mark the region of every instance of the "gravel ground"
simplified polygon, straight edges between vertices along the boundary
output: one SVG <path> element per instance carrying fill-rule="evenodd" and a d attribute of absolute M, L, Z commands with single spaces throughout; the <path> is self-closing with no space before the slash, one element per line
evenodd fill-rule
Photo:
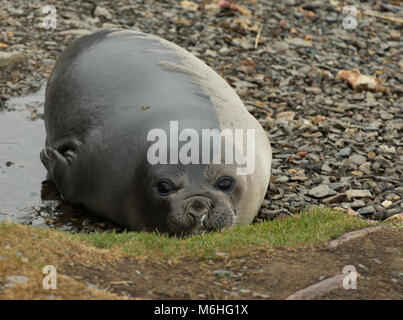
<path fill-rule="evenodd" d="M 403 212 L 403 139 L 403 84 L 402 34 L 403 7 L 400 1 L 358 1 L 354 4 L 359 12 L 356 29 L 343 29 L 343 6 L 350 1 L 302 1 L 296 0 L 274 1 L 179 1 L 123 0 L 112 2 L 88 0 L 74 3 L 62 0 L 52 1 L 57 11 L 57 28 L 47 30 L 42 27 L 44 1 L 0 0 L 0 109 L 7 107 L 6 101 L 11 97 L 38 90 L 43 80 L 47 78 L 57 57 L 74 38 L 100 28 L 122 27 L 155 34 L 186 48 L 217 71 L 233 86 L 248 108 L 268 132 L 273 148 L 272 182 L 257 221 L 298 212 L 309 204 L 315 204 L 336 207 L 363 218 L 384 219 Z M 354 89 L 350 83 L 338 76 L 340 71 L 355 69 L 364 75 L 376 76 L 376 86 L 359 86 Z"/>

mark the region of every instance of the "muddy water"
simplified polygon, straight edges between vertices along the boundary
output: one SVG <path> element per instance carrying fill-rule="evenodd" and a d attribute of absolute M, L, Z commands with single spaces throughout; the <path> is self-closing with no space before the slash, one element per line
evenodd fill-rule
<path fill-rule="evenodd" d="M 14 220 L 24 220 L 24 218 L 30 211 L 29 207 L 36 206 L 41 203 L 40 192 L 42 179 L 43 181 L 47 173 L 39 160 L 39 152 L 43 147 L 45 139 L 44 121 L 40 118 L 43 113 L 44 87 L 38 92 L 27 96 L 10 99 L 7 105 L 8 109 L 0 114 L 0 221 L 8 217 Z"/>
<path fill-rule="evenodd" d="M 0 221 L 8 219 L 25 224 L 44 227 L 52 227 L 68 231 L 99 231 L 107 229 L 119 229 L 116 225 L 97 219 L 94 215 L 87 212 L 81 208 L 77 208 L 61 200 L 56 189 L 52 183 L 46 180 L 46 171 L 40 160 L 39 153 L 45 144 L 45 131 L 43 118 L 44 106 L 44 97 L 45 85 L 37 92 L 26 96 L 14 98 L 8 101 L 6 111 L 0 112 Z"/>

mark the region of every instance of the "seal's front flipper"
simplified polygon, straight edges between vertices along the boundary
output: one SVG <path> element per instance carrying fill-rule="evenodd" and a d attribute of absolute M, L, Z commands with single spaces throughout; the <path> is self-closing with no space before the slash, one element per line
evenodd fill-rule
<path fill-rule="evenodd" d="M 71 165 L 75 155 L 74 151 L 68 150 L 63 153 L 63 154 L 57 150 L 49 147 L 45 147 L 40 153 L 40 157 L 42 162 L 46 168 L 48 172 L 48 176 L 56 185 L 59 191 L 64 198 L 68 198 L 68 196 L 71 184 L 70 178 L 71 176 Z"/>
<path fill-rule="evenodd" d="M 53 173 L 57 167 L 66 167 L 68 166 L 68 162 L 66 157 L 65 157 L 60 153 L 56 150 L 49 147 L 44 148 L 40 153 L 40 157 L 42 162 L 48 171 L 50 175 L 51 179 L 53 177 Z"/>

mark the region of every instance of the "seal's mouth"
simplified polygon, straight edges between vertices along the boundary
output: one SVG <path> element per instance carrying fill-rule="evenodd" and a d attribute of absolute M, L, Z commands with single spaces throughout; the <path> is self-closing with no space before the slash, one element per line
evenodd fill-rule
<path fill-rule="evenodd" d="M 182 204 L 168 214 L 167 219 L 168 229 L 170 234 L 180 236 L 188 236 L 216 231 L 232 226 L 235 220 L 235 211 L 230 202 L 220 201 L 215 201 L 209 197 L 196 195 L 198 196 L 192 196 L 182 200 Z"/>

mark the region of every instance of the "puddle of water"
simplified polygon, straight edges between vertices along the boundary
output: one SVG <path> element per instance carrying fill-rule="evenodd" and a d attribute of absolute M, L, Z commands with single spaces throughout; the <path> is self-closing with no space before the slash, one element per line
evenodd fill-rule
<path fill-rule="evenodd" d="M 46 175 L 46 171 L 41 162 L 39 156 L 39 152 L 43 148 L 45 140 L 45 132 L 44 123 L 40 116 L 43 112 L 44 100 L 44 85 L 38 92 L 26 96 L 10 99 L 7 105 L 9 109 L 0 113 L 0 221 L 9 217 L 13 220 L 24 214 L 24 208 L 37 205 L 41 203 L 40 193 L 40 186 Z"/>
<path fill-rule="evenodd" d="M 40 160 L 39 153 L 44 148 L 46 133 L 43 119 L 45 86 L 44 84 L 38 92 L 24 96 L 10 99 L 7 104 L 7 108 L 4 112 L 0 112 L 0 221 L 10 219 L 17 222 L 36 226 L 56 228 L 72 232 L 82 231 L 87 232 L 95 231 L 112 230 L 121 231 L 119 227 L 111 222 L 98 219 L 94 215 L 61 200 L 56 188 L 50 181 L 46 181 L 46 170 Z"/>

